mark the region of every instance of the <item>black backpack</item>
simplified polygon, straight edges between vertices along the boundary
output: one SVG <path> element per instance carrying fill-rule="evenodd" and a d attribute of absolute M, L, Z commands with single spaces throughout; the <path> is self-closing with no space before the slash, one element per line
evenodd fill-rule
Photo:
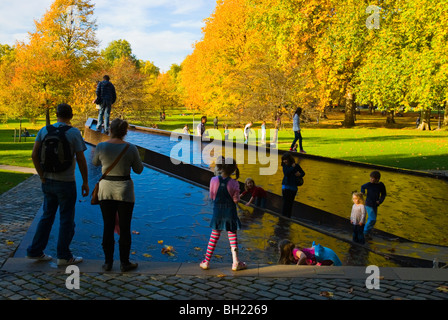
<path fill-rule="evenodd" d="M 72 127 L 68 126 L 55 127 L 49 124 L 46 128 L 48 133 L 43 139 L 41 144 L 39 156 L 41 168 L 45 172 L 61 172 L 67 170 L 72 165 L 73 159 L 73 154 L 71 150 L 71 147 L 66 137 L 65 133 Z"/>

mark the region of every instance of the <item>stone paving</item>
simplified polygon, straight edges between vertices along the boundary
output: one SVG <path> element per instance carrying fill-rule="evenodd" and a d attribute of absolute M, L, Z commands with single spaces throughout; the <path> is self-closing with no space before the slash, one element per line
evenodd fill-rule
<path fill-rule="evenodd" d="M 203 271 L 196 264 L 140 262 L 138 270 L 127 273 L 120 273 L 117 266 L 110 272 L 101 272 L 101 261 L 85 261 L 78 265 L 80 272 L 79 289 L 68 289 L 66 285 L 71 273 L 65 273 L 65 268 L 57 268 L 53 262 L 38 263 L 22 258 L 13 257 L 14 253 L 28 229 L 41 205 L 42 197 L 39 178 L 35 175 L 24 182 L 0 196 L 0 300 L 152 300 L 193 301 L 211 300 L 218 301 L 261 300 L 265 301 L 288 300 L 448 300 L 448 269 L 392 268 L 380 268 L 379 289 L 368 289 L 366 285 L 367 274 L 364 267 L 330 267 L 266 266 L 260 265 L 252 266 L 247 270 L 236 272 L 230 271 L 230 265 L 222 264 L 213 265 L 210 270 Z"/>

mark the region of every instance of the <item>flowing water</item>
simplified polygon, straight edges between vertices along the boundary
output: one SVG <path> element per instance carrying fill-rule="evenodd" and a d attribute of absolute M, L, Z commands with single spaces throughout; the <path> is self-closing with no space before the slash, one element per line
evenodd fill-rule
<path fill-rule="evenodd" d="M 158 261 L 199 262 L 203 259 L 211 230 L 209 226 L 213 206 L 208 196 L 208 190 L 146 167 L 141 175 L 131 174 L 135 186 L 136 200 L 132 223 L 132 238 L 131 259 L 138 261 Z M 385 231 L 416 241 L 447 245 L 446 231 L 448 224 L 447 181 L 389 172 L 383 172 L 381 180 L 385 183 L 388 193 L 385 203 L 379 208 L 377 227 Z M 238 233 L 238 239 L 241 258 L 248 263 L 272 264 L 277 262 L 278 256 L 277 243 L 284 238 L 304 247 L 310 247 L 313 241 L 333 249 L 345 265 L 358 265 L 399 266 L 398 263 L 360 247 L 318 232 L 291 221 L 264 212 L 239 210 L 239 214 L 243 227 Z M 351 206 L 351 191 L 359 190 L 361 185 L 368 181 L 370 169 L 324 162 L 302 158 L 299 163 L 306 172 L 305 185 L 300 189 L 296 200 L 343 217 L 349 217 Z M 78 196 L 76 215 L 76 231 L 71 247 L 74 254 L 89 259 L 103 259 L 101 244 L 103 222 L 99 206 L 91 206 L 89 197 Z M 172 140 L 167 136 L 138 131 L 130 131 L 126 139 L 134 144 L 169 156 L 180 143 L 177 139 Z M 259 175 L 260 164 L 239 163 L 242 181 L 249 176 L 254 178 L 257 184 L 274 193 L 281 194 L 281 169 L 270 175 Z M 212 261 L 232 262 L 227 235 L 223 232 Z M 102 171 L 90 163 L 96 147 L 89 145 L 85 153 L 89 168 L 89 183 L 92 190 Z M 58 227 L 55 222 L 46 253 L 55 255 Z M 192 163 L 204 149 L 193 141 L 189 156 Z M 213 155 L 204 157 L 197 165 L 212 169 L 208 163 L 221 154 L 215 149 Z M 174 250 L 168 254 L 161 251 L 168 246 Z M 81 178 L 78 170 L 76 170 L 78 185 Z M 115 255 L 118 260 L 118 242 Z"/>

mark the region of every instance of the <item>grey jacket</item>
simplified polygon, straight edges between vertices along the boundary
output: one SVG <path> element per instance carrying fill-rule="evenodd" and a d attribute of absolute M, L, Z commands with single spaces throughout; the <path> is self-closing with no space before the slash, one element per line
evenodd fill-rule
<path fill-rule="evenodd" d="M 115 200 L 135 203 L 134 186 L 132 180 L 117 181 L 105 180 L 104 179 L 100 181 L 98 196 L 99 200 Z M 130 144 L 129 148 L 117 164 L 107 176 L 127 176 L 131 174 L 131 170 L 138 174 L 140 174 L 143 170 L 143 165 L 137 149 L 135 145 Z M 95 150 L 92 162 L 96 166 L 102 165 L 102 173 L 104 173 L 122 151 L 126 144 L 116 144 L 107 142 L 103 142 L 98 144 Z"/>

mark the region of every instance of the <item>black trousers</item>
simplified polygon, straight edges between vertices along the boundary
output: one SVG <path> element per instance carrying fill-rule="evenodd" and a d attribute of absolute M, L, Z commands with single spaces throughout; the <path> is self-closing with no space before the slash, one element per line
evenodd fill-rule
<path fill-rule="evenodd" d="M 358 243 L 363 244 L 365 243 L 364 230 L 364 225 L 361 225 L 353 224 L 353 234 L 352 239 L 353 241 Z"/>
<path fill-rule="evenodd" d="M 129 259 L 131 244 L 131 222 L 134 204 L 129 202 L 110 200 L 104 200 L 99 202 L 102 213 L 104 225 L 102 245 L 105 256 L 105 263 L 112 263 L 113 261 L 115 240 L 114 239 L 114 234 L 116 214 L 118 213 L 120 231 L 119 244 L 120 261 L 125 264 L 129 263 Z"/>
<path fill-rule="evenodd" d="M 292 210 L 296 194 L 297 194 L 297 190 L 282 189 L 282 215 L 286 217 L 290 218 L 292 214 Z"/>

